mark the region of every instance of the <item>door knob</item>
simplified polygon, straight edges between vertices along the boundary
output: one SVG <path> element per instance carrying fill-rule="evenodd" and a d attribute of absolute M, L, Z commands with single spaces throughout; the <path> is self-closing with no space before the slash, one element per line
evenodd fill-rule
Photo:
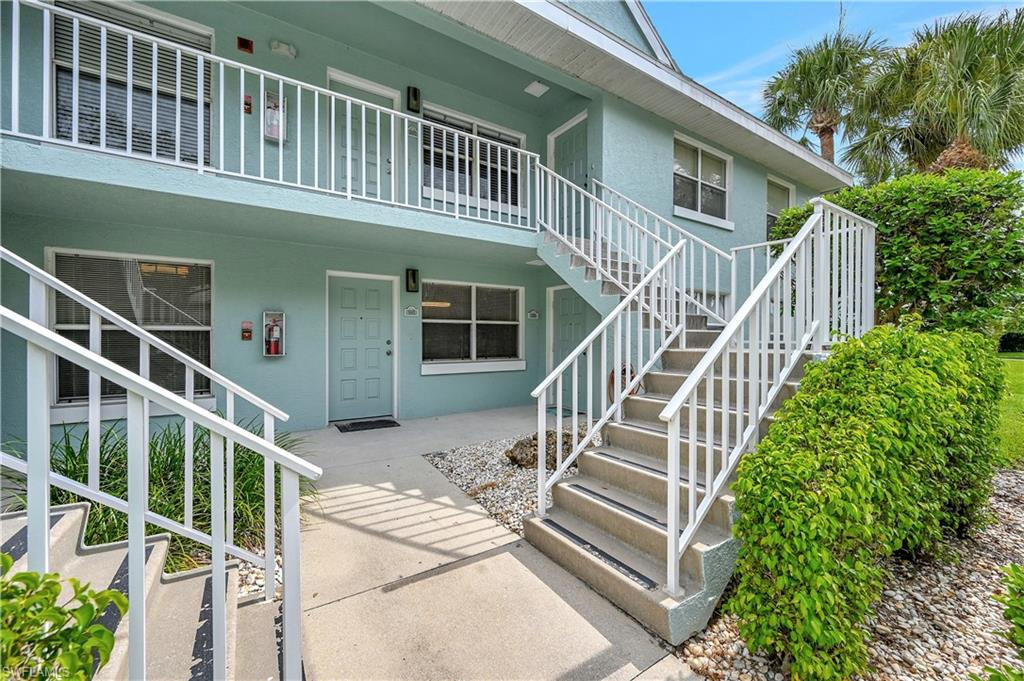
<path fill-rule="evenodd" d="M 392 355 L 392 351 L 390 350 L 386 350 L 386 354 L 387 356 L 391 356 Z"/>

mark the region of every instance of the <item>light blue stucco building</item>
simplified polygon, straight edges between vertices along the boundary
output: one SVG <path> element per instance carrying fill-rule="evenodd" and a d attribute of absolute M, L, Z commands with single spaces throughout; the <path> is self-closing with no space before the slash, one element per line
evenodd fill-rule
<path fill-rule="evenodd" d="M 11 3 L 2 3 L 2 244 L 289 412 L 288 429 L 318 428 L 331 421 L 380 416 L 411 418 L 529 403 L 531 391 L 613 304 L 549 241 L 543 216 L 561 189 L 556 174 L 588 192 L 625 197 L 722 249 L 765 240 L 767 223 L 780 208 L 850 183 L 852 177 L 682 74 L 638 2 L 80 2 L 55 1 L 52 15 L 23 2 L 14 36 Z M 15 438 L 24 428 L 24 371 L 24 345 L 4 335 L 2 435 Z M 88 376 L 60 364 L 54 368 L 53 422 L 82 421 Z M 73 304 L 57 299 L 49 321 L 62 335 L 87 343 L 89 319 Z M 103 355 L 138 370 L 137 347 L 115 330 L 104 332 Z M 24 309 L 27 285 L 20 273 L 3 268 L 3 304 Z M 559 204 L 585 243 L 595 219 L 590 208 L 566 199 Z M 149 375 L 166 387 L 184 391 L 184 374 L 154 355 Z M 111 388 L 102 415 L 120 417 L 124 399 Z M 728 282 L 718 282 L 713 296 L 728 297 Z"/>

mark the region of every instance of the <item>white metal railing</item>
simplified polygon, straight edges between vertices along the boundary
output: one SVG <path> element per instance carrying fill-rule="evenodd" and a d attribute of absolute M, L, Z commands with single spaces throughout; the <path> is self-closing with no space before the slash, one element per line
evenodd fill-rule
<path fill-rule="evenodd" d="M 27 420 L 25 460 L 3 453 L 2 464 L 25 474 L 28 500 L 28 568 L 34 571 L 49 572 L 50 486 L 57 486 L 128 514 L 129 593 L 133 594 L 128 648 L 129 678 L 146 679 L 146 630 L 145 523 L 150 522 L 179 535 L 202 543 L 210 548 L 212 567 L 212 640 L 214 677 L 227 678 L 227 654 L 226 557 L 230 554 L 258 564 L 270 563 L 269 574 L 273 576 L 274 554 L 262 558 L 234 544 L 225 527 L 226 508 L 225 449 L 231 441 L 263 457 L 272 466 L 280 466 L 281 493 L 283 593 L 282 657 L 284 678 L 298 680 L 301 675 L 299 516 L 299 476 L 317 480 L 322 473 L 321 469 L 201 407 L 169 391 L 17 313 L 0 306 L 0 327 L 26 341 L 26 402 Z M 50 472 L 51 429 L 48 370 L 57 356 L 125 389 L 127 397 L 127 416 L 124 427 L 127 435 L 128 488 L 125 499 L 118 498 L 93 487 Z M 210 465 L 211 530 L 208 534 L 148 511 L 147 463 L 149 450 L 146 403 L 152 403 L 209 431 Z"/>
<path fill-rule="evenodd" d="M 623 401 L 636 390 L 644 374 L 656 364 L 663 353 L 686 328 L 685 304 L 677 291 L 686 274 L 686 252 L 689 241 L 680 240 L 653 266 L 612 311 L 530 394 L 537 400 L 538 450 L 537 483 L 537 514 L 544 517 L 547 507 L 546 496 L 550 489 L 565 473 L 608 420 L 621 420 Z M 556 468 L 549 478 L 546 468 L 546 433 L 553 428 L 556 441 Z M 566 407 L 569 411 L 571 449 L 566 457 L 562 455 L 566 424 Z M 549 390 L 553 390 L 554 413 L 548 414 Z M 581 436 L 581 423 L 586 427 Z"/>
<path fill-rule="evenodd" d="M 814 199 L 814 212 L 796 236 L 789 240 L 700 361 L 659 415 L 668 425 L 667 521 L 668 525 L 667 591 L 678 594 L 680 560 L 714 502 L 725 490 L 742 454 L 758 440 L 760 424 L 809 347 L 818 353 L 831 342 L 832 334 L 861 335 L 872 327 L 874 319 L 874 224 L 822 199 Z M 680 480 L 689 483 L 684 507 L 680 501 Z M 687 450 L 686 461 L 680 461 L 684 425 Z M 704 419 L 698 419 L 698 406 L 704 406 Z"/>
<path fill-rule="evenodd" d="M 113 327 L 138 339 L 139 375 L 148 381 L 151 360 L 157 352 L 181 365 L 184 375 L 184 400 L 193 403 L 204 394 L 196 389 L 196 376 L 204 378 L 210 383 L 210 392 L 223 391 L 226 420 L 235 422 L 236 399 L 247 402 L 262 413 L 263 437 L 269 443 L 274 443 L 277 421 L 288 421 L 288 414 L 180 350 L 4 247 L 0 246 L 0 261 L 9 264 L 28 275 L 30 319 L 49 328 L 52 322 L 51 313 L 57 296 L 64 296 L 89 311 L 88 347 L 94 354 L 101 354 L 104 326 Z M 274 468 L 272 460 L 264 460 L 264 555 L 270 557 L 269 561 L 254 555 L 241 556 L 265 569 L 264 596 L 267 601 L 274 599 L 275 567 L 273 560 L 276 551 Z M 101 376 L 92 372 L 89 376 L 87 406 L 87 489 L 100 493 L 100 450 L 102 411 Z M 196 423 L 186 416 L 183 424 L 184 446 L 184 528 L 192 530 L 194 501 L 193 466 L 196 437 Z M 234 440 L 229 437 L 226 444 L 226 484 L 229 491 L 226 500 L 226 534 L 229 544 L 234 540 Z M 145 406 L 147 416 L 147 435 L 149 407 L 148 402 Z"/>
<path fill-rule="evenodd" d="M 11 90 L 8 134 L 190 168 L 201 173 L 214 173 L 532 230 L 536 228 L 531 196 L 539 163 L 537 155 L 497 140 L 406 114 L 140 32 L 37 0 L 15 0 L 11 6 Z M 58 63 L 53 57 L 53 28 L 58 22 L 71 36 L 71 57 Z"/>
<path fill-rule="evenodd" d="M 682 238 L 690 242 L 689 252 L 688 277 L 683 286 L 684 293 L 690 301 L 691 312 L 708 315 L 711 319 L 723 323 L 727 320 L 726 299 L 733 300 L 721 286 L 734 275 L 733 255 L 690 233 L 671 220 L 661 216 L 597 179 L 593 179 L 594 194 L 601 200 L 660 239 L 673 245 Z"/>

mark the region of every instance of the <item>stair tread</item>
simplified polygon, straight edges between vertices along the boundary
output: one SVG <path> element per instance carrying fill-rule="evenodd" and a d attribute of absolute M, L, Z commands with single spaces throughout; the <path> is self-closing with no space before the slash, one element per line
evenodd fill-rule
<path fill-rule="evenodd" d="M 657 504 L 646 498 L 619 487 L 589 476 L 578 475 L 557 483 L 572 490 L 578 490 L 582 493 L 603 504 L 623 513 L 663 534 L 667 532 L 667 510 L 665 504 Z M 701 543 L 711 546 L 719 544 L 731 538 L 730 533 L 706 521 L 701 526 L 692 545 Z M 687 516 L 685 501 L 680 506 L 680 529 L 685 525 Z"/>
<path fill-rule="evenodd" d="M 612 570 L 620 580 L 628 581 L 634 587 L 654 594 L 658 592 L 665 579 L 665 566 L 644 553 L 605 532 L 584 519 L 558 508 L 551 508 L 544 519 L 535 518 L 531 519 L 575 546 L 579 550 L 586 553 Z"/>
<path fill-rule="evenodd" d="M 667 462 L 643 454 L 627 448 L 618 447 L 607 445 L 586 450 L 585 453 L 621 462 L 667 479 Z M 703 482 L 697 482 L 697 489 L 703 490 Z"/>
<path fill-rule="evenodd" d="M 212 618 L 212 577 L 208 568 L 164 578 L 157 587 L 154 602 L 148 606 L 149 613 L 159 613 L 158 617 L 147 618 L 147 637 L 160 642 L 159 646 L 150 647 L 147 657 L 147 672 L 151 678 L 166 679 L 213 679 Z M 230 649 L 233 629 L 234 610 L 237 599 L 237 569 L 229 567 L 226 587 L 228 644 Z"/>

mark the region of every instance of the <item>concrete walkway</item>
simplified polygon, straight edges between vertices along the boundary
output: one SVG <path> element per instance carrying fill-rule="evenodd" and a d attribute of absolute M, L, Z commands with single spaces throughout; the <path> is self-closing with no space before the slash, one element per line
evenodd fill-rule
<path fill-rule="evenodd" d="M 305 673 L 308 679 L 672 679 L 696 681 L 695 675 L 637 623 L 488 516 L 484 510 L 428 463 L 421 454 L 486 440 L 520 435 L 535 428 L 535 410 L 525 407 L 406 421 L 398 428 L 342 434 L 333 428 L 307 432 L 299 452 L 325 469 L 317 500 L 306 505 L 302 537 Z"/>

